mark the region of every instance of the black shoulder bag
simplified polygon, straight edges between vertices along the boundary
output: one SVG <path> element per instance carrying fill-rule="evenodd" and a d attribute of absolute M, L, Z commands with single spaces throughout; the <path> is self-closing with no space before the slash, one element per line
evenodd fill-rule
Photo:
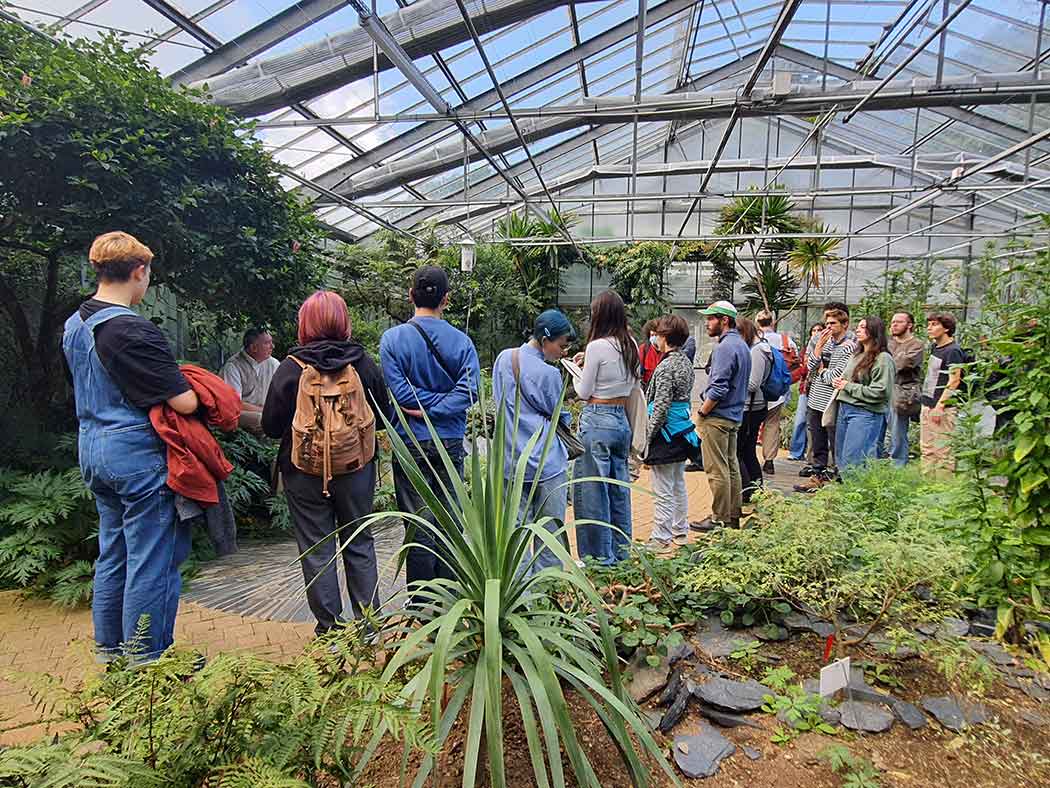
<path fill-rule="evenodd" d="M 420 334 L 426 343 L 431 353 L 446 374 L 454 384 L 458 383 L 459 375 L 453 373 L 437 349 L 432 339 L 419 323 L 413 320 L 407 322 L 414 327 Z"/>

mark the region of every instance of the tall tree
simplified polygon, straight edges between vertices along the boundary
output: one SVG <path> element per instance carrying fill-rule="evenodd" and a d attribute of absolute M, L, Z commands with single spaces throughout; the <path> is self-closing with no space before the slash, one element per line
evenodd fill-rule
<path fill-rule="evenodd" d="M 309 209 L 281 187 L 277 165 L 247 131 L 250 127 L 192 93 L 173 89 L 159 73 L 148 66 L 141 51 L 128 51 L 118 38 L 55 43 L 13 24 L 0 23 L 0 301 L 12 328 L 23 386 L 16 394 L 30 398 L 41 415 L 47 411 L 60 381 L 59 340 L 63 323 L 94 283 L 85 259 L 88 246 L 97 234 L 118 228 L 136 235 L 154 251 L 153 280 L 179 297 L 181 304 L 202 308 L 228 327 L 290 319 L 299 300 L 321 281 L 320 230 Z"/>

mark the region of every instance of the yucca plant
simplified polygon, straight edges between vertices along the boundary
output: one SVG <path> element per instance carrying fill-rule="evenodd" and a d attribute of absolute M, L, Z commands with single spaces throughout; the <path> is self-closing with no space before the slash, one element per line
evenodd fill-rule
<path fill-rule="evenodd" d="M 428 419 L 429 429 L 451 482 L 451 488 L 431 489 L 407 445 L 387 421 L 393 452 L 434 517 L 435 525 L 418 515 L 399 514 L 410 523 L 406 543 L 418 527 L 430 529 L 449 566 L 452 578 L 432 581 L 412 590 L 413 604 L 397 612 L 395 635 L 398 639 L 381 679 L 409 675 L 401 696 L 430 721 L 440 751 L 460 714 L 468 714 L 462 785 L 474 787 L 481 763 L 484 737 L 489 784 L 498 788 L 506 785 L 503 727 L 503 686 L 507 682 L 519 707 L 537 785 L 545 788 L 566 786 L 561 752 L 567 756 L 577 785 L 598 788 L 601 784 L 575 732 L 566 695 L 569 689 L 587 702 L 602 721 L 637 787 L 649 784 L 649 771 L 636 750 L 629 731 L 676 785 L 678 781 L 623 685 L 613 636 L 600 597 L 557 537 L 572 525 L 567 522 L 555 534 L 546 529 L 549 518 L 518 524 L 519 514 L 536 494 L 535 485 L 525 481 L 526 462 L 541 438 L 538 432 L 512 466 L 505 457 L 506 409 L 499 407 L 484 464 L 477 450 L 468 457 L 466 482 L 460 478 Z M 533 573 L 528 549 L 537 538 L 562 560 L 564 567 Z M 556 584 L 572 588 L 583 603 L 570 611 L 561 608 L 550 592 Z M 435 766 L 436 756 L 427 756 L 416 773 L 413 785 L 422 787 Z M 364 758 L 377 749 L 388 729 L 378 728 Z M 381 521 L 396 513 L 377 513 L 358 527 Z M 554 437 L 551 429 L 540 453 L 545 458 Z M 556 423 L 561 410 L 561 402 L 552 415 Z"/>

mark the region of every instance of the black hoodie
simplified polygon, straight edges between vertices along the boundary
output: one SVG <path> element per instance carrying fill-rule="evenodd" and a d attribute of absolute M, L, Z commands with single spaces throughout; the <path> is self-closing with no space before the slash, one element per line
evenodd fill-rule
<path fill-rule="evenodd" d="M 392 419 L 393 413 L 385 381 L 378 366 L 362 345 L 351 340 L 321 340 L 297 347 L 291 349 L 274 374 L 263 409 L 262 420 L 263 431 L 272 438 L 281 438 L 281 444 L 278 458 L 280 470 L 287 471 L 292 468 L 290 457 L 291 427 L 296 405 L 298 390 L 302 369 L 291 357 L 291 355 L 325 373 L 334 373 L 351 364 L 362 382 L 367 398 L 375 416 L 377 430 L 383 429 L 382 414 Z"/>

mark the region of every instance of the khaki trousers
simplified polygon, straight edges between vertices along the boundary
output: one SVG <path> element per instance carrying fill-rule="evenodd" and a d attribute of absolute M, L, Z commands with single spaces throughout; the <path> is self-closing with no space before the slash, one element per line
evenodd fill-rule
<path fill-rule="evenodd" d="M 769 410 L 763 423 L 761 440 L 763 461 L 768 462 L 776 459 L 780 448 L 781 430 L 781 416 L 783 408 L 783 403 Z"/>
<path fill-rule="evenodd" d="M 742 483 L 737 451 L 739 424 L 723 418 L 709 416 L 700 419 L 698 429 L 702 441 L 701 446 L 704 468 L 713 497 L 713 520 L 727 524 L 741 516 L 742 500 Z"/>
<path fill-rule="evenodd" d="M 951 445 L 951 437 L 956 425 L 957 417 L 957 408 L 945 407 L 938 425 L 931 418 L 931 408 L 923 405 L 920 417 L 920 440 L 921 466 L 923 473 L 941 479 L 950 478 L 955 470 L 955 460 Z"/>

